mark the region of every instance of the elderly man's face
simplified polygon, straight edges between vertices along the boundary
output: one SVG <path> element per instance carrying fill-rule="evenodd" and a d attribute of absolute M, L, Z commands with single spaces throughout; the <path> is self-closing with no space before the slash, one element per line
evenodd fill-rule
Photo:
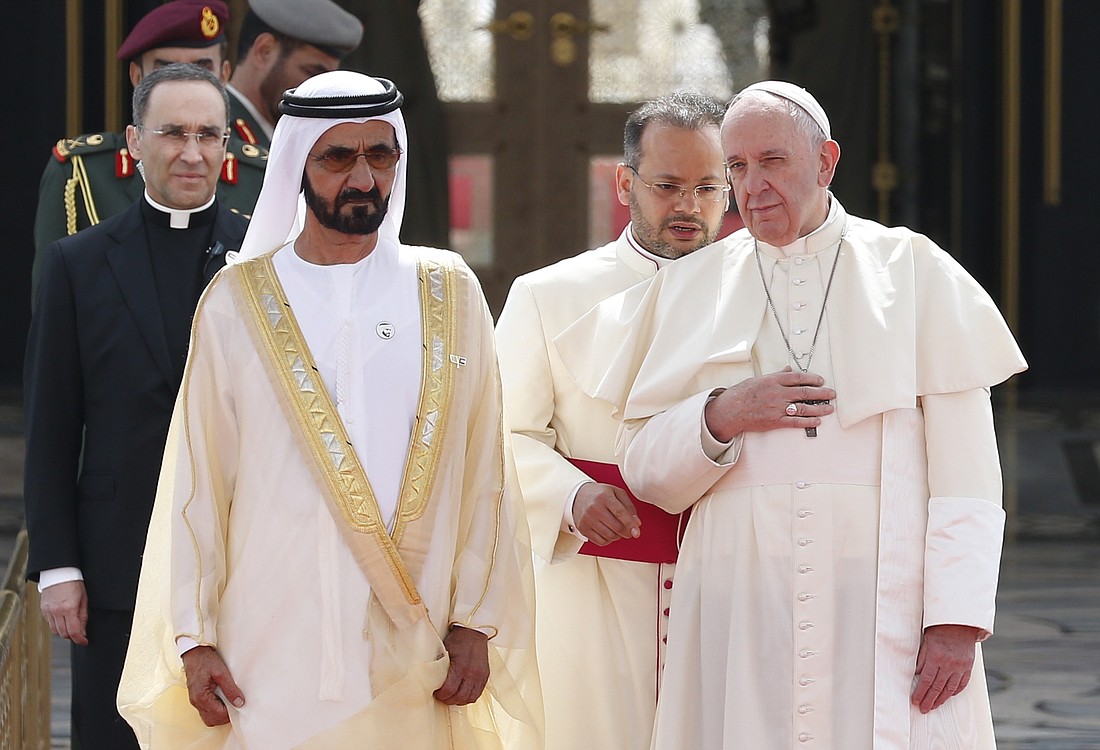
<path fill-rule="evenodd" d="M 189 209 L 201 206 L 213 196 L 220 175 L 225 153 L 225 141 L 220 137 L 226 130 L 227 116 L 223 96 L 212 84 L 204 81 L 164 81 L 157 84 L 150 93 L 145 119 L 141 127 L 127 126 L 126 135 L 131 155 L 142 162 L 146 188 L 154 201 L 170 208 Z M 202 145 L 192 134 L 197 133 L 204 134 Z"/>
<path fill-rule="evenodd" d="M 385 216 L 397 169 L 398 154 L 394 127 L 385 121 L 372 120 L 364 123 L 342 123 L 331 128 L 319 138 L 307 157 L 304 178 L 304 193 L 307 206 L 321 225 L 345 234 L 368 235 L 377 232 Z"/>
<path fill-rule="evenodd" d="M 624 164 L 617 168 L 616 181 L 620 201 L 629 206 L 634 236 L 645 249 L 661 258 L 679 258 L 713 242 L 717 236 L 728 204 L 728 194 L 720 189 L 727 184 L 718 128 L 712 127 L 696 130 L 651 123 L 643 132 L 641 140 L 641 159 L 636 173 Z M 668 186 L 677 186 L 685 190 L 682 196 Z"/>
<path fill-rule="evenodd" d="M 827 216 L 827 188 L 831 181 L 840 154 L 836 142 L 827 141 L 815 149 L 806 135 L 797 130 L 784 103 L 747 99 L 735 104 L 727 114 L 722 127 L 721 138 L 735 198 L 742 219 L 753 236 L 766 243 L 782 247 L 815 230 Z"/>

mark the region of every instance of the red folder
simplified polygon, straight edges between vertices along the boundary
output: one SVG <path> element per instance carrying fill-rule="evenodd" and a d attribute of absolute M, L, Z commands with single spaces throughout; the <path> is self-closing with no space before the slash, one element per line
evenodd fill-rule
<path fill-rule="evenodd" d="M 596 482 L 615 486 L 625 490 L 633 503 L 641 523 L 641 536 L 636 539 L 619 539 L 603 547 L 587 541 L 578 552 L 591 556 L 652 563 L 676 563 L 680 541 L 691 509 L 679 514 L 671 514 L 656 506 L 638 499 L 628 488 L 617 465 L 574 458 L 568 458 L 570 462 Z"/>

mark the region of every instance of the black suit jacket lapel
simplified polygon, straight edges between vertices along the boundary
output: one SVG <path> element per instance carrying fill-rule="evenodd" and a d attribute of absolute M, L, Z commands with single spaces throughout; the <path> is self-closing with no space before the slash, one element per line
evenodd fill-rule
<path fill-rule="evenodd" d="M 171 363 L 163 316 L 156 288 L 146 234 L 142 223 L 140 203 L 135 203 L 125 212 L 126 219 L 110 234 L 115 243 L 106 250 L 106 257 L 124 299 L 149 350 L 156 365 L 168 383 L 176 384 L 179 378 Z"/>

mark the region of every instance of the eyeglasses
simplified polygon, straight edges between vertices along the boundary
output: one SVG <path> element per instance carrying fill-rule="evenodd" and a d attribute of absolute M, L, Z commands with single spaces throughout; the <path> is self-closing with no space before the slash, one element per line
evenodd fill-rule
<path fill-rule="evenodd" d="M 166 142 L 179 149 L 184 148 L 188 140 L 193 137 L 200 149 L 211 151 L 219 150 L 225 146 L 230 136 L 228 131 L 220 131 L 213 128 L 204 129 L 198 132 L 187 132 L 178 127 L 171 127 L 163 129 L 154 129 L 139 125 L 138 129 L 155 135 Z"/>
<path fill-rule="evenodd" d="M 359 157 L 363 157 L 370 168 L 376 171 L 387 171 L 394 168 L 402 153 L 401 149 L 393 149 L 382 147 L 378 147 L 363 151 L 354 151 L 343 148 L 331 148 L 319 155 L 310 154 L 309 158 L 318 164 L 327 171 L 334 173 L 343 173 L 350 172 L 358 161 Z"/>
<path fill-rule="evenodd" d="M 656 198 L 666 201 L 673 201 L 681 199 L 689 192 L 693 193 L 696 201 L 701 203 L 722 201 L 731 188 L 729 185 L 709 184 L 699 185 L 692 189 L 674 183 L 656 182 L 651 184 L 642 179 L 636 169 L 630 165 L 625 165 L 635 174 L 640 182 L 652 191 Z"/>

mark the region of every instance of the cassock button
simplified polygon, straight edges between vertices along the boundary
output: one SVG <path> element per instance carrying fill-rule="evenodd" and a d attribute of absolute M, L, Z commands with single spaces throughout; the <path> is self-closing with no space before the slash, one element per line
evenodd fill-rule
<path fill-rule="evenodd" d="M 673 581 L 670 579 L 666 579 L 663 584 L 664 588 L 667 589 L 671 589 L 673 586 Z"/>
<path fill-rule="evenodd" d="M 805 631 L 813 628 L 814 626 L 812 622 L 808 621 L 800 621 L 798 625 L 799 629 Z"/>
<path fill-rule="evenodd" d="M 798 518 L 803 519 L 809 517 L 813 515 L 813 511 L 806 509 L 800 509 L 797 513 Z"/>
<path fill-rule="evenodd" d="M 799 546 L 805 547 L 813 543 L 813 538 L 800 538 L 797 542 Z"/>
<path fill-rule="evenodd" d="M 667 644 L 667 636 L 663 636 L 665 637 L 662 637 L 662 642 L 663 644 Z"/>
<path fill-rule="evenodd" d="M 663 615 L 668 618 L 670 614 L 670 609 L 666 607 L 663 611 Z"/>
<path fill-rule="evenodd" d="M 793 282 L 796 286 L 800 286 L 804 284 L 805 280 L 797 278 L 793 280 Z"/>
<path fill-rule="evenodd" d="M 809 742 L 813 740 L 813 736 L 807 733 L 799 733 L 798 738 L 799 742 L 805 743 Z"/>
<path fill-rule="evenodd" d="M 818 652 L 810 649 L 803 649 L 799 651 L 799 657 L 804 659 L 814 657 Z"/>
<path fill-rule="evenodd" d="M 801 574 L 807 574 L 813 571 L 813 567 L 805 565 L 800 565 L 798 568 L 798 572 Z"/>
<path fill-rule="evenodd" d="M 815 682 L 815 680 L 811 678 L 801 678 L 799 681 L 799 685 L 805 687 L 809 686 Z"/>
<path fill-rule="evenodd" d="M 800 593 L 797 595 L 797 599 L 802 602 L 808 601 L 809 600 L 815 598 L 815 595 L 811 593 Z"/>
<path fill-rule="evenodd" d="M 801 335 L 805 333 L 805 329 L 799 328 L 795 328 L 792 333 L 795 335 Z"/>
<path fill-rule="evenodd" d="M 803 481 L 798 481 L 795 486 L 799 489 L 804 489 L 808 486 L 807 482 Z"/>
<path fill-rule="evenodd" d="M 792 304 L 792 308 L 795 310 L 801 310 L 805 305 L 805 303 L 800 302 L 796 302 Z"/>
<path fill-rule="evenodd" d="M 798 706 L 798 713 L 803 715 L 811 713 L 814 710 L 812 706 L 805 704 Z"/>

